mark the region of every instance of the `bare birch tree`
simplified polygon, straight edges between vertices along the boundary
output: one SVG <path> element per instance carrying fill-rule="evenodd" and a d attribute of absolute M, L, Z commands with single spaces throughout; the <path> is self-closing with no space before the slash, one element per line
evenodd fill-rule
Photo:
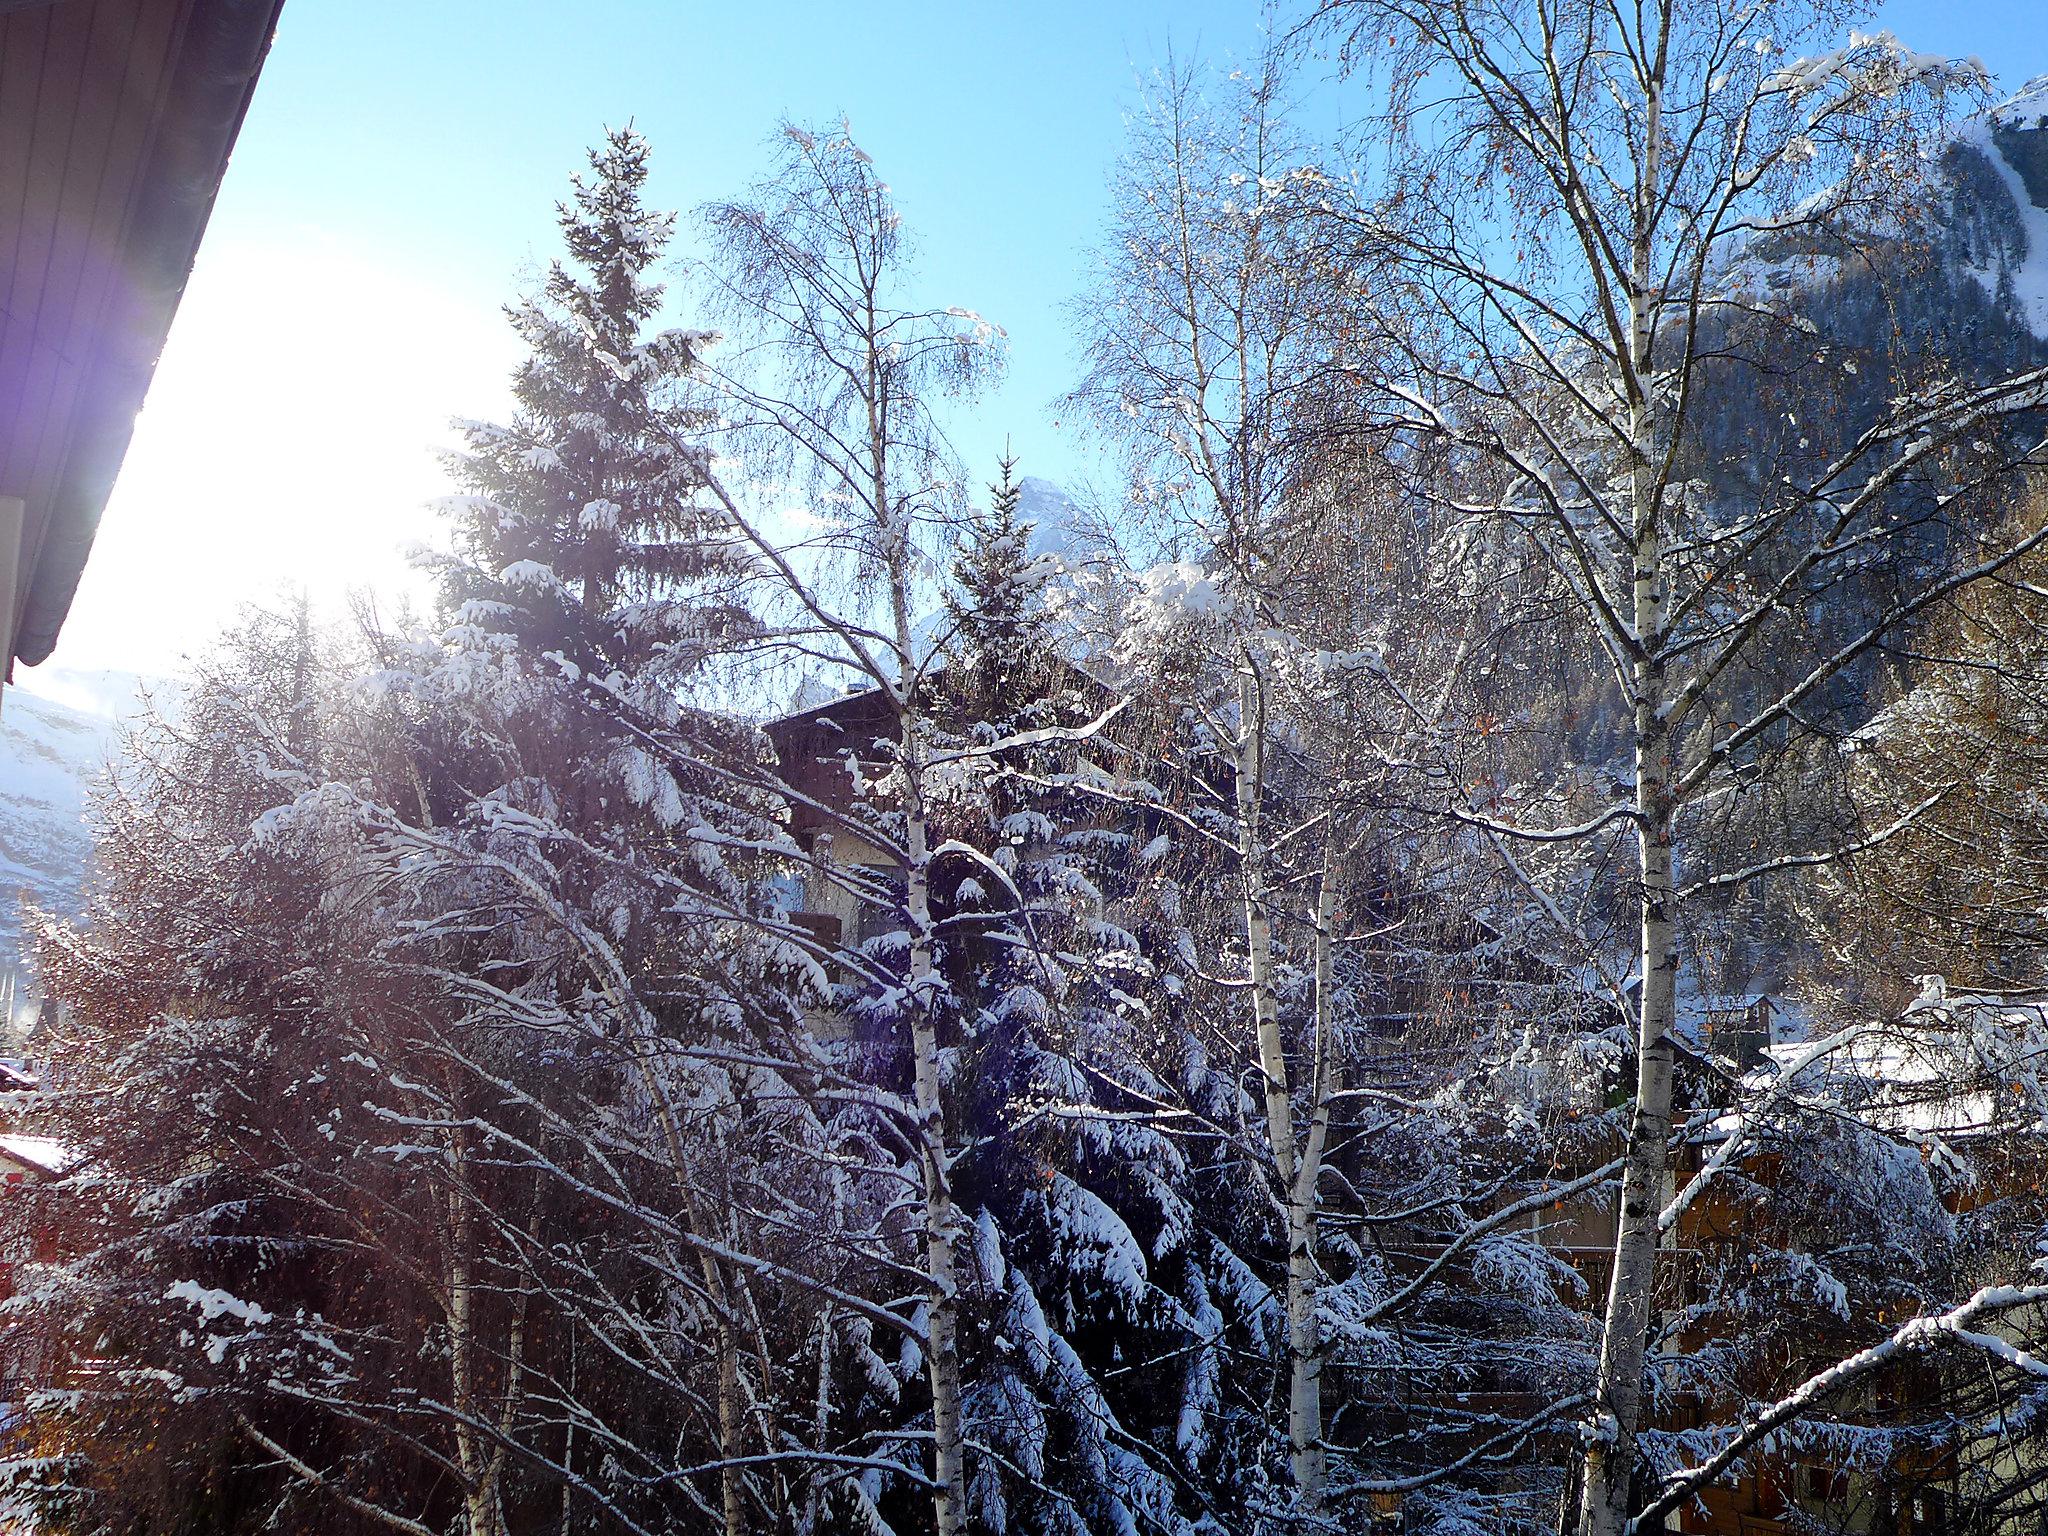
<path fill-rule="evenodd" d="M 1254 71 L 1212 81 L 1202 69 L 1177 64 L 1156 80 L 1133 120 L 1099 279 L 1081 306 L 1089 370 L 1076 395 L 1127 472 L 1133 545 L 1167 557 L 1132 571 L 1113 656 L 1158 693 L 1166 780 L 1106 755 L 1094 793 L 1186 808 L 1170 819 L 1173 835 L 1230 872 L 1231 921 L 1205 910 L 1194 929 L 1223 937 L 1211 982 L 1225 995 L 1259 1115 L 1245 1128 L 1266 1171 L 1284 1256 L 1284 1435 L 1297 1517 L 1326 1518 L 1347 1502 L 1454 1479 L 1486 1454 L 1448 1453 L 1439 1467 L 1395 1473 L 1383 1445 L 1330 1442 L 1335 1407 L 1368 1424 L 1374 1392 L 1357 1379 L 1333 1390 L 1329 1377 L 1347 1342 L 1416 1322 L 1437 1277 L 1458 1274 L 1509 1222 L 1499 1169 L 1462 1169 L 1431 1192 L 1426 1218 L 1401 1235 L 1436 1249 L 1414 1275 L 1367 1285 L 1350 1232 L 1398 1227 L 1405 1200 L 1354 1185 L 1376 1135 L 1391 1147 L 1419 1107 L 1358 1078 L 1365 1041 L 1356 998 L 1373 941 L 1398 947 L 1385 987 L 1410 998 L 1423 992 L 1430 942 L 1422 933 L 1432 894 L 1416 853 L 1421 822 L 1398 820 L 1385 772 L 1453 697 L 1436 686 L 1469 637 L 1423 613 L 1406 506 L 1359 399 L 1374 329 L 1349 271 L 1328 264 L 1318 235 L 1336 190 L 1291 122 L 1277 58 Z M 1505 1426 L 1494 1451 L 1526 1443 L 1536 1425 Z M 1433 697 L 1418 704 L 1405 679 L 1426 679 Z M 1419 1346 L 1408 1368 L 1421 1379 L 1429 1349 Z M 1386 869 L 1394 843 L 1413 868 Z M 1348 1174 L 1330 1159 L 1345 1146 Z"/>
<path fill-rule="evenodd" d="M 1850 265 L 1882 262 L 1926 205 L 1923 148 L 1938 133 L 1945 101 L 1978 88 L 1974 68 L 1909 52 L 1887 34 L 1839 36 L 1861 8 L 1823 3 L 1613 5 L 1512 0 L 1327 0 L 1315 20 L 1389 89 L 1385 114 L 1372 123 L 1387 198 L 1359 221 L 1360 257 L 1399 290 L 1412 367 L 1390 387 L 1390 414 L 1451 459 L 1438 489 L 1481 541 L 1527 541 L 1549 566 L 1609 673 L 1628 745 L 1625 793 L 1570 820 L 1518 816 L 1512 805 L 1454 805 L 1465 823 L 1527 850 L 1623 833 L 1636 845 L 1636 1091 L 1584 1476 L 1581 1531 L 1601 1536 L 1662 1518 L 1698 1480 L 1674 1471 L 1660 1483 L 1641 1458 L 1660 1235 L 1670 1228 L 1675 1037 L 1686 905 L 1843 850 L 1789 845 L 1714 868 L 1698 835 L 1703 815 L 1772 742 L 1807 731 L 1876 648 L 1954 593 L 2024 555 L 2040 534 L 1992 539 L 1983 499 L 2037 450 L 2000 427 L 2043 400 L 2042 373 L 1977 382 L 1933 368 L 1901 383 L 1869 428 L 1835 440 L 1802 426 L 1739 476 L 1701 457 L 1718 411 L 1784 369 L 1815 387 L 1856 369 L 1804 311 Z M 1794 280 L 1766 283 L 1773 262 Z"/>
<path fill-rule="evenodd" d="M 787 643 L 881 691 L 895 723 L 889 764 L 896 836 L 882 839 L 900 875 L 907 948 L 899 1011 L 913 1066 L 915 1114 L 910 1126 L 921 1196 L 926 1296 L 922 1340 L 932 1400 L 932 1486 L 937 1536 L 958 1536 L 967 1514 L 959 1333 L 963 1225 L 953 1192 L 954 1140 L 942 1103 L 940 1024 L 947 984 L 935 961 L 932 818 L 933 728 L 927 716 L 926 677 L 935 656 L 917 628 L 933 575 L 932 536 L 959 516 L 962 481 L 936 414 L 945 402 L 969 396 L 1001 363 L 1001 332 L 965 309 L 914 308 L 902 298 L 908 250 L 890 190 L 843 126 L 814 131 L 787 123 L 776 172 L 743 198 L 704 211 L 715 254 L 707 269 L 712 301 L 729 338 L 701 375 L 727 412 L 735 449 L 752 484 L 784 476 L 822 531 L 816 538 L 780 539 L 744 486 L 718 490 L 777 581 Z M 826 597 L 836 577 L 851 596 L 841 604 Z"/>
<path fill-rule="evenodd" d="M 1188 65 L 1171 65 L 1142 103 L 1122 164 L 1101 289 L 1084 302 L 1089 371 L 1075 398 L 1126 455 L 1137 506 L 1163 540 L 1200 560 L 1160 568 L 1146 586 L 1144 603 L 1164 649 L 1179 653 L 1191 703 L 1228 761 L 1229 799 L 1208 829 L 1236 862 L 1249 1027 L 1256 1057 L 1265 1147 L 1286 1232 L 1287 1438 L 1296 1493 L 1306 1514 L 1319 1510 L 1325 1478 L 1317 1234 L 1331 1094 L 1328 953 L 1336 891 L 1326 876 L 1307 922 L 1315 955 L 1314 1060 L 1290 1061 L 1281 1021 L 1275 927 L 1291 918 L 1279 888 L 1276 846 L 1304 832 L 1327 844 L 1335 833 L 1271 822 L 1280 812 L 1283 659 L 1256 638 L 1275 624 L 1303 554 L 1300 528 L 1288 528 L 1287 482 L 1326 361 L 1319 344 L 1325 293 L 1301 260 L 1302 213 L 1317 176 L 1288 126 L 1270 73 L 1225 109 L 1211 106 Z"/>

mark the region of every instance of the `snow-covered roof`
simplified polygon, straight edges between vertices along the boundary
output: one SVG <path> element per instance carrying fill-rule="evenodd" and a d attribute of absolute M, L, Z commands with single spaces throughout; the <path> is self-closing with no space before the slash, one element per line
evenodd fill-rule
<path fill-rule="evenodd" d="M 1916 1001 L 1897 1019 L 1868 1021 L 1817 1040 L 1774 1043 L 1764 1049 L 1768 1064 L 1750 1075 L 1752 1087 L 1762 1089 L 1780 1081 L 1794 1100 L 1814 1100 L 1836 1105 L 1878 1129 L 1910 1137 L 1966 1137 L 2048 1118 L 2048 1096 L 2039 1075 L 2041 1043 L 2048 1038 L 2048 1003 L 1985 993 L 1949 993 L 1937 978 L 1927 978 Z"/>
<path fill-rule="evenodd" d="M 78 1161 L 78 1153 L 56 1138 L 14 1134 L 0 1134 L 0 1156 L 50 1175 L 61 1174 Z"/>

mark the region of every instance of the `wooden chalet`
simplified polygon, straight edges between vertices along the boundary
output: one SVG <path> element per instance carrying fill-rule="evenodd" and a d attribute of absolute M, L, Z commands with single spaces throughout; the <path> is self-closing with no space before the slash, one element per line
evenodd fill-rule
<path fill-rule="evenodd" d="M 886 909 L 861 901 L 841 884 L 826 878 L 818 866 L 827 862 L 851 866 L 883 886 L 897 882 L 895 860 L 848 825 L 847 813 L 859 798 L 855 775 L 876 771 L 883 753 L 878 744 L 896 738 L 897 722 L 892 702 L 881 689 L 869 688 L 778 718 L 766 728 L 781 763 L 785 782 L 793 792 L 788 830 L 813 863 L 803 876 L 793 876 L 787 903 L 793 923 L 811 931 L 826 948 L 875 936 L 890 921 Z"/>
<path fill-rule="evenodd" d="M 886 806 L 887 798 L 862 789 L 885 771 L 900 730 L 894 704 L 884 689 L 867 687 L 775 719 L 764 728 L 777 754 L 790 796 L 789 831 L 809 861 L 802 873 L 788 875 L 785 905 L 791 922 L 815 935 L 822 948 L 865 942 L 902 927 L 903 874 L 894 856 L 861 833 L 863 811 Z M 1072 663 L 1064 663 L 1078 692 L 1100 707 L 1113 697 L 1108 687 Z M 954 878 L 940 878 L 932 891 L 935 910 L 947 911 Z"/>

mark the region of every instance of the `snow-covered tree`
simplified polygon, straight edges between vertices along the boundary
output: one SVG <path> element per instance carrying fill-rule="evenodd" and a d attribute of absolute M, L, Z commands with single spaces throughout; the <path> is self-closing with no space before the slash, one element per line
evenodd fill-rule
<path fill-rule="evenodd" d="M 142 734 L 106 806 L 106 873 L 86 930 L 51 929 L 44 948 L 61 1021 L 48 1046 L 62 1079 L 47 1108 L 77 1158 L 73 1186 L 53 1185 L 22 1216 L 46 1232 L 56 1255 L 16 1301 L 19 1325 L 45 1333 L 50 1395 L 31 1410 L 32 1434 L 78 1470 L 38 1487 L 35 1505 L 69 1529 L 184 1529 L 193 1518 L 254 1530 L 283 1507 L 354 1530 L 453 1518 L 487 1529 L 531 1490 L 504 1486 L 504 1452 L 461 1441 L 445 1405 L 477 1424 L 512 1416 L 524 1367 L 526 1309 L 497 1284 L 508 1258 L 470 1218 L 481 1207 L 521 1224 L 536 1210 L 530 1185 L 461 1159 L 456 1142 L 394 1137 L 387 1116 L 450 1088 L 432 1041 L 462 1033 L 462 1002 L 396 959 L 364 830 L 343 815 L 288 833 L 282 805 L 342 774 L 368 773 L 384 738 L 348 707 L 346 660 L 300 616 L 254 615 Z M 434 1466 L 461 1472 L 428 1497 L 416 1486 Z M 431 1157 L 446 1178 L 412 1176 Z"/>
<path fill-rule="evenodd" d="M 857 680 L 851 727 L 823 749 L 852 791 L 826 798 L 804 788 L 813 765 L 797 757 L 782 764 L 782 792 L 818 826 L 791 858 L 811 887 L 844 891 L 875 919 L 822 951 L 843 977 L 833 1006 L 848 1023 L 839 1055 L 852 1079 L 838 1124 L 869 1126 L 870 1175 L 914 1188 L 923 1213 L 914 1254 L 879 1228 L 863 1246 L 923 1275 L 900 1358 L 924 1368 L 930 1410 L 870 1364 L 829 1415 L 903 1460 L 905 1477 L 862 1479 L 857 1498 L 872 1520 L 917 1520 L 926 1489 L 937 1530 L 1186 1528 L 1207 1513 L 1222 1379 L 1226 1327 L 1265 1329 L 1258 1283 L 1192 1217 L 1188 1155 L 1151 1121 L 1180 1092 L 1180 1065 L 1146 1042 L 1154 973 L 1117 905 L 1151 870 L 1137 855 L 1153 838 L 1071 792 L 1076 745 L 1100 736 L 1123 711 L 1118 692 L 1073 666 L 1044 609 L 1049 563 L 1033 558 L 1007 471 L 989 509 L 971 511 L 934 413 L 949 394 L 970 388 L 993 362 L 1001 333 L 968 310 L 920 309 L 904 300 L 903 230 L 886 190 L 845 131 L 788 128 L 778 175 L 743 202 L 715 206 L 709 273 L 729 341 L 706 373 L 749 474 L 719 487 L 775 576 L 776 646 Z M 809 502 L 795 537 L 776 504 L 795 485 Z M 943 552 L 960 530 L 956 590 L 942 594 Z M 1241 1291 L 1211 1299 L 1218 1266 Z M 863 1334 L 851 1355 L 870 1362 L 877 1343 Z M 1189 1060 L 1185 1074 L 1210 1092 L 1207 1069 Z"/>
<path fill-rule="evenodd" d="M 446 597 L 465 620 L 488 632 L 502 620 L 533 657 L 553 656 L 598 680 L 657 690 L 684 684 L 747 620 L 730 605 L 732 582 L 746 570 L 745 555 L 698 492 L 704 468 L 691 434 L 703 422 L 681 391 L 702 333 L 655 328 L 664 293 L 654 276 L 672 235 L 673 217 L 645 205 L 649 147 L 631 128 L 611 131 L 557 215 L 568 260 L 552 262 L 540 291 L 511 309 L 510 319 L 527 352 L 513 379 L 514 415 L 508 424 L 467 423 L 467 447 L 449 466 L 471 499 L 451 499 L 456 557 L 439 568 Z M 659 717 L 664 710 L 648 695 L 631 701 Z"/>
<path fill-rule="evenodd" d="M 1289 1455 L 1304 1514 L 1319 1512 L 1323 1485 L 1322 1347 L 1317 1316 L 1319 1218 L 1334 1044 L 1328 999 L 1335 879 L 1317 876 L 1312 915 L 1287 909 L 1275 848 L 1307 828 L 1282 819 L 1274 789 L 1287 764 L 1279 692 L 1293 657 L 1261 637 L 1292 632 L 1281 596 L 1300 551 L 1299 528 L 1288 528 L 1290 455 L 1325 362 L 1318 346 L 1322 289 L 1300 243 L 1302 210 L 1320 178 L 1286 136 L 1270 79 L 1251 87 L 1240 112 L 1209 113 L 1184 72 L 1154 96 L 1127 155 L 1108 290 L 1090 341 L 1092 368 L 1081 393 L 1132 448 L 1133 482 L 1157 488 L 1158 509 L 1202 565 L 1183 561 L 1152 572 L 1143 597 L 1156 622 L 1139 630 L 1186 657 L 1187 700 L 1224 761 L 1229 796 L 1197 827 L 1226 844 L 1243 887 L 1242 959 L 1264 1116 L 1265 1153 L 1286 1225 Z M 1289 1059 L 1281 1017 L 1282 968 L 1291 946 L 1274 932 L 1292 925 L 1315 954 L 1312 1045 L 1307 1061 Z M 1335 842 L 1322 806 L 1306 813 L 1327 826 L 1310 846 Z"/>
<path fill-rule="evenodd" d="M 571 259 L 513 319 L 531 345 L 510 426 L 470 428 L 451 552 L 434 561 L 448 599 L 443 630 L 414 635 L 371 626 L 354 684 L 326 673 L 315 704 L 277 703 L 230 679 L 204 697 L 226 726 L 174 725 L 178 761 L 154 776 L 131 836 L 136 847 L 183 846 L 154 827 L 203 829 L 188 872 L 149 866 L 120 900 L 167 911 L 164 963 L 208 974 L 224 931 L 271 935 L 231 956 L 263 988 L 244 1003 L 187 991 L 168 1025 L 97 1065 L 108 1076 L 189 1073 L 177 1020 L 266 1040 L 290 1024 L 303 1049 L 282 1063 L 251 1053 L 276 1085 L 226 1100 L 282 1105 L 290 1135 L 259 1115 L 215 1158 L 269 1182 L 286 1208 L 278 1240 L 356 1255 L 358 1272 L 320 1271 L 365 1303 L 327 1330 L 337 1352 L 279 1355 L 277 1277 L 205 1271 L 205 1298 L 157 1287 L 154 1323 L 228 1294 L 241 1331 L 206 1348 L 232 1387 L 237 1434 L 285 1471 L 292 1491 L 389 1527 L 455 1519 L 472 1536 L 495 1536 L 544 1505 L 582 1522 L 640 1530 L 694 1510 L 731 1532 L 805 1499 L 820 1450 L 789 1451 L 817 1390 L 806 1356 L 829 1315 L 895 1317 L 847 1278 L 817 1215 L 837 1198 L 812 1098 L 802 1000 L 816 994 L 816 969 L 776 934 L 757 865 L 782 843 L 778 801 L 748 788 L 740 770 L 765 758 L 751 727 L 693 704 L 725 647 L 753 632 L 733 587 L 751 568 L 707 484 L 679 383 L 694 342 L 673 332 L 646 338 L 667 221 L 641 205 L 645 145 L 615 133 L 560 216 Z M 75 976 L 112 978 L 99 996 L 78 989 L 81 1016 L 98 1021 L 143 958 L 83 937 Z M 81 1275 L 153 1241 L 140 1193 L 142 1235 L 82 1243 Z M 439 1493 L 416 1502 L 397 1468 L 439 1466 Z M 118 935 L 132 919 L 117 901 L 94 929 Z M 240 799 L 197 798 L 224 774 Z M 266 904 L 281 892 L 297 905 L 285 926 Z"/>
<path fill-rule="evenodd" d="M 1089 726 L 1118 696 L 1072 656 L 1077 640 L 1047 610 L 1054 560 L 1031 554 L 1033 526 L 1019 520 L 1017 488 L 1006 463 L 987 510 L 971 516 L 946 603 L 954 628 L 945 669 L 934 681 L 942 741 L 983 754 L 939 820 L 947 840 L 986 850 L 988 869 L 965 871 L 942 891 L 964 1017 L 958 1117 L 976 1136 L 957 1166 L 964 1198 L 979 1207 L 978 1277 L 1007 1277 L 1005 1298 L 976 1299 L 977 1344 L 964 1357 L 971 1430 L 1000 1455 L 978 1465 L 976 1522 L 1112 1530 L 1128 1521 L 1173 1530 L 1243 1518 L 1259 1496 L 1238 1474 L 1259 1469 L 1245 1454 L 1248 1394 L 1234 1389 L 1226 1366 L 1234 1348 L 1269 1349 L 1279 1309 L 1231 1244 L 1242 1227 L 1237 1159 L 1216 1153 L 1193 1108 L 1231 1096 L 1188 1029 L 1156 909 L 1173 888 L 1156 819 L 1074 789 Z M 1087 1494 L 1062 1511 L 1016 1470 L 1062 1447 L 1092 1474 Z M 1013 1349 L 1021 1307 L 1029 1307 L 1041 1349 Z"/>
<path fill-rule="evenodd" d="M 1045 589 L 1051 573 L 1048 562 L 1033 557 L 1030 547 L 1031 524 L 1020 520 L 1021 486 L 1015 481 L 1015 459 L 1005 456 L 999 466 L 999 480 L 991 487 L 988 507 L 971 513 L 952 567 L 953 586 L 943 597 L 950 623 L 948 688 L 970 719 L 991 722 L 1016 716 L 1015 703 L 1029 696 L 1028 672 L 1058 659 L 1051 651 Z"/>
<path fill-rule="evenodd" d="M 2022 556 L 2040 537 L 1991 538 L 1979 493 L 2009 479 L 2033 439 L 1991 430 L 2042 401 L 2039 371 L 1978 385 L 1932 366 L 1896 385 L 1880 421 L 1850 437 L 1811 424 L 1749 449 L 1739 474 L 1697 452 L 1720 403 L 1769 376 L 1821 380 L 1857 370 L 1803 310 L 1839 262 L 1876 260 L 1922 205 L 1921 147 L 1937 132 L 1945 97 L 1978 84 L 1973 68 L 1909 52 L 1887 33 L 1837 35 L 1856 7 L 1799 3 L 1550 7 L 1511 0 L 1328 0 L 1317 20 L 1388 87 L 1385 113 L 1371 124 L 1386 200 L 1358 218 L 1354 261 L 1388 290 L 1384 331 L 1410 358 L 1390 379 L 1388 416 L 1445 457 L 1441 494 L 1473 552 L 1525 547 L 1544 565 L 1608 675 L 1626 756 L 1606 766 L 1616 793 L 1549 815 L 1447 783 L 1456 815 L 1528 854 L 1601 837 L 1632 843 L 1636 1089 L 1594 1410 L 1587 1423 L 1582 1532 L 1641 1528 L 1680 1506 L 1724 1461 L 1644 1463 L 1657 1250 L 1676 1217 L 1668 1200 L 1686 915 L 1777 870 L 1838 856 L 1856 840 L 1717 839 L 1703 833 L 1781 747 L 1840 715 L 1844 677 L 1936 605 Z M 1536 888 L 1558 911 L 1561 886 L 1530 870 Z M 1764 1432 L 1747 1422 L 1729 1431 L 1736 1446 Z"/>
<path fill-rule="evenodd" d="M 888 779 L 886 806 L 858 806 L 859 835 L 886 854 L 896 879 L 861 891 L 864 900 L 900 905 L 904 932 L 878 973 L 871 955 L 865 970 L 882 984 L 870 1003 L 907 1049 L 911 1093 L 900 1114 L 873 1100 L 910 1153 L 907 1174 L 920 1200 L 923 1296 L 912 1332 L 929 1380 L 932 1505 L 938 1536 L 957 1536 L 967 1518 L 968 1491 L 958 1330 L 968 1224 L 955 1199 L 952 1168 L 958 1145 L 944 1107 L 942 1022 L 959 1011 L 942 967 L 933 903 L 932 797 L 938 780 L 925 684 L 932 657 L 917 635 L 933 528 L 955 516 L 960 487 L 935 413 L 943 400 L 970 394 L 1000 361 L 1000 331 L 967 310 L 923 308 L 903 299 L 905 235 L 889 189 L 843 126 L 819 131 L 785 124 L 776 169 L 744 198 L 705 210 L 713 252 L 705 277 L 730 339 L 704 377 L 757 481 L 781 470 L 810 499 L 819 534 L 798 544 L 777 540 L 760 509 L 749 516 L 722 485 L 718 494 L 778 583 L 775 598 L 788 642 L 846 668 L 887 701 L 888 738 L 849 746 Z M 835 566 L 856 584 L 851 604 L 836 606 L 824 597 Z"/>
<path fill-rule="evenodd" d="M 1381 1425 L 1473 1365 L 1451 1341 L 1487 1304 L 1428 1317 L 1484 1267 L 1531 1282 L 1504 1287 L 1571 1334 L 1549 1288 L 1560 1280 L 1530 1238 L 1515 1167 L 1539 1186 L 1546 1156 L 1528 1136 L 1501 1162 L 1477 1161 L 1500 1112 L 1478 1070 L 1505 1015 L 1445 1008 L 1459 987 L 1509 984 L 1502 933 L 1469 923 L 1489 875 L 1401 807 L 1393 773 L 1420 734 L 1463 705 L 1458 658 L 1479 650 L 1496 620 L 1424 608 L 1411 512 L 1358 404 L 1371 331 L 1361 293 L 1325 261 L 1320 242 L 1333 190 L 1289 125 L 1277 69 L 1208 90 L 1194 69 L 1166 76 L 1133 129 L 1099 291 L 1087 303 L 1090 372 L 1077 396 L 1120 454 L 1153 563 L 1138 558 L 1113 609 L 1113 657 L 1155 705 L 1143 765 L 1105 753 L 1088 790 L 1152 814 L 1176 843 L 1178 975 L 1200 997 L 1214 1059 L 1241 1071 L 1254 1114 L 1223 1117 L 1263 1173 L 1267 1235 L 1245 1246 L 1274 1255 L 1283 1303 L 1281 1433 L 1292 1491 L 1272 1501 L 1307 1519 L 1410 1491 L 1470 1510 L 1449 1484 L 1519 1453 L 1558 1410 L 1553 1398 L 1527 1424 L 1407 1423 L 1381 1438 Z M 1421 1063 L 1434 1017 L 1448 1023 L 1436 1067 L 1400 1083 L 1375 1076 L 1374 1049 Z M 1408 1445 L 1456 1446 L 1409 1462 L 1391 1446 L 1405 1431 Z M 1385 1247 L 1428 1251 L 1401 1275 Z M 1551 1344 L 1533 1344 L 1520 1365 L 1533 1374 Z M 1471 1167 L 1434 1154 L 1455 1144 L 1475 1156 Z"/>

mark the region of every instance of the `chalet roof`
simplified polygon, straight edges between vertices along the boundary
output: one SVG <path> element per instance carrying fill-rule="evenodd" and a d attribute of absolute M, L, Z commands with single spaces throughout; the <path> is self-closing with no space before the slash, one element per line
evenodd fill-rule
<path fill-rule="evenodd" d="M 1792 1098 L 1831 1105 L 1876 1128 L 1900 1135 L 1963 1139 L 2014 1128 L 2038 1129 L 2048 1115 L 2048 1088 L 2035 1065 L 2048 1032 L 2048 1006 L 2038 998 L 1940 990 L 1924 994 L 1896 1018 L 1874 1019 L 1811 1038 L 1772 1043 L 1761 1051 L 1766 1063 L 1744 1079 L 1753 1091 L 1784 1084 Z"/>
<path fill-rule="evenodd" d="M 57 641 L 196 252 L 284 0 L 0 0 L 0 495 L 25 502 L 13 592 L 0 594 L 4 671 L 46 659 Z"/>
<path fill-rule="evenodd" d="M 786 743 L 832 738 L 867 739 L 893 732 L 896 726 L 894 707 L 886 692 L 877 686 L 858 689 L 816 705 L 786 713 L 767 722 L 765 729 L 781 750 L 787 750 Z"/>
<path fill-rule="evenodd" d="M 0 1156 L 48 1175 L 59 1175 L 77 1161 L 77 1153 L 55 1138 L 26 1135 L 0 1134 Z"/>
<path fill-rule="evenodd" d="M 777 743 L 822 734 L 830 736 L 852 733 L 869 738 L 893 733 L 897 727 L 894 706 L 887 692 L 877 685 L 855 686 L 842 695 L 774 717 L 766 722 L 764 728 Z M 1075 659 L 1061 655 L 1056 659 L 1081 689 L 1104 698 L 1113 695 L 1114 688 Z M 943 668 L 934 668 L 928 675 L 934 681 L 943 676 Z"/>

